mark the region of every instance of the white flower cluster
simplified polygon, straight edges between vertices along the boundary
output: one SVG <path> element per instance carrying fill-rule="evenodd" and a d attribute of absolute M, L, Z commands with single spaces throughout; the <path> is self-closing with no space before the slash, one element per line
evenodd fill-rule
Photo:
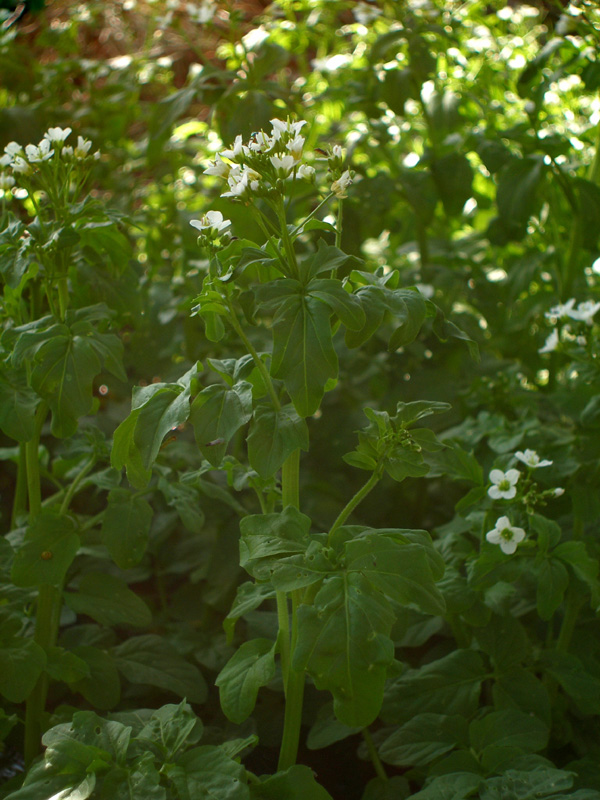
<path fill-rule="evenodd" d="M 66 159 L 82 160 L 88 157 L 92 142 L 78 135 L 77 146 L 65 145 L 65 141 L 71 133 L 71 128 L 50 127 L 38 145 L 28 144 L 24 147 L 13 141 L 6 145 L 4 149 L 4 155 L 0 157 L 0 168 L 10 168 L 12 172 L 24 175 L 30 175 L 41 164 L 59 156 Z M 95 153 L 93 157 L 98 158 L 100 153 Z"/>
<path fill-rule="evenodd" d="M 231 225 L 231 221 L 224 219 L 223 214 L 218 211 L 208 211 L 199 219 L 194 219 L 190 221 L 190 225 L 197 229 L 201 238 L 203 238 L 207 243 L 225 234 Z"/>
<path fill-rule="evenodd" d="M 305 139 L 300 132 L 306 121 L 271 120 L 272 130 L 270 134 L 261 131 L 253 135 L 248 142 L 244 143 L 241 135 L 237 136 L 232 146 L 219 153 L 212 164 L 205 170 L 205 174 L 221 177 L 227 182 L 228 189 L 220 196 L 245 199 L 253 195 L 260 196 L 268 193 L 269 187 L 274 185 L 277 180 L 291 177 L 312 180 L 315 172 L 313 167 L 302 162 Z"/>
<path fill-rule="evenodd" d="M 583 346 L 587 345 L 587 339 L 580 330 L 579 334 L 573 332 L 568 321 L 583 323 L 590 328 L 593 324 L 593 318 L 600 308 L 600 302 L 595 302 L 591 300 L 582 301 L 575 306 L 576 300 L 571 298 L 564 303 L 560 303 L 550 309 L 545 314 L 546 319 L 554 326 L 560 324 L 560 328 L 555 327 L 546 339 L 545 344 L 537 351 L 541 353 L 548 353 L 557 350 L 561 342 L 574 342 L 578 345 Z"/>

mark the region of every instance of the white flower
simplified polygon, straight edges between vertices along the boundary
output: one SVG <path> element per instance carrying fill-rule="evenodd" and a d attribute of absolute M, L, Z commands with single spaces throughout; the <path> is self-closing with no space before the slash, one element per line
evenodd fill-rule
<path fill-rule="evenodd" d="M 559 319 L 571 316 L 572 310 L 576 300 L 572 298 L 565 303 L 560 303 L 553 307 L 547 312 L 545 312 L 545 317 L 550 320 Z"/>
<path fill-rule="evenodd" d="M 22 174 L 27 174 L 31 172 L 31 168 L 29 163 L 22 157 L 17 155 L 13 158 L 12 167 L 13 171 Z"/>
<path fill-rule="evenodd" d="M 223 178 L 227 179 L 229 175 L 231 170 L 231 166 L 227 163 L 222 160 L 220 156 L 217 156 L 210 166 L 204 170 L 204 173 L 208 175 L 214 175 Z"/>
<path fill-rule="evenodd" d="M 342 147 L 339 145 L 334 145 L 332 148 L 332 156 L 336 159 L 343 160 L 344 156 L 344 152 Z"/>
<path fill-rule="evenodd" d="M 29 163 L 40 163 L 49 159 L 54 155 L 54 150 L 51 150 L 51 142 L 47 139 L 43 139 L 38 146 L 31 144 L 26 145 L 25 150 L 26 156 Z"/>
<path fill-rule="evenodd" d="M 541 460 L 535 451 L 527 448 L 525 451 L 519 451 L 514 454 L 517 459 L 531 468 L 537 468 L 551 465 L 553 462 L 550 460 Z"/>
<path fill-rule="evenodd" d="M 558 487 L 553 490 L 553 493 L 554 497 L 559 497 L 563 495 L 565 491 L 565 489 L 561 487 Z"/>
<path fill-rule="evenodd" d="M 600 302 L 596 302 L 589 300 L 578 304 L 577 309 L 570 311 L 569 316 L 575 320 L 582 321 L 591 326 L 593 317 L 600 308 Z"/>
<path fill-rule="evenodd" d="M 339 179 L 334 181 L 331 186 L 331 190 L 337 197 L 341 199 L 347 197 L 346 189 L 352 182 L 352 178 L 348 169 L 342 173 Z"/>
<path fill-rule="evenodd" d="M 12 159 L 18 155 L 23 156 L 23 147 L 16 142 L 12 141 L 5 146 L 4 151 L 8 156 Z"/>
<path fill-rule="evenodd" d="M 205 213 L 200 220 L 194 219 L 190 221 L 190 224 L 201 232 L 206 231 L 214 232 L 217 235 L 229 228 L 232 221 L 224 219 L 223 214 L 219 211 L 212 211 L 212 210 Z"/>
<path fill-rule="evenodd" d="M 272 138 L 277 141 L 280 140 L 283 134 L 288 134 L 294 137 L 298 135 L 301 129 L 306 124 L 306 121 L 301 121 L 291 122 L 290 120 L 284 121 L 277 119 L 272 119 L 270 122 L 272 126 Z"/>
<path fill-rule="evenodd" d="M 248 146 L 251 151 L 260 153 L 267 152 L 272 148 L 275 141 L 274 138 L 268 136 L 263 130 L 254 135 L 254 140 L 250 141 Z"/>
<path fill-rule="evenodd" d="M 286 149 L 290 152 L 296 162 L 300 161 L 302 156 L 302 152 L 305 141 L 304 137 L 297 135 L 294 138 L 289 140 L 286 145 Z"/>
<path fill-rule="evenodd" d="M 92 145 L 92 142 L 83 138 L 82 136 L 78 136 L 77 145 L 74 150 L 74 156 L 78 159 L 82 159 L 86 157 Z"/>
<path fill-rule="evenodd" d="M 274 155 L 270 157 L 271 164 L 275 167 L 278 177 L 285 178 L 290 174 L 296 164 L 296 160 L 293 155 L 286 155 L 280 156 Z"/>
<path fill-rule="evenodd" d="M 231 149 L 226 149 L 220 155 L 233 161 L 238 161 L 240 158 L 249 154 L 249 148 L 245 145 L 243 145 L 241 134 L 237 136 Z"/>
<path fill-rule="evenodd" d="M 518 545 L 526 536 L 525 531 L 521 528 L 512 525 L 507 516 L 503 516 L 497 519 L 494 529 L 486 533 L 486 540 L 493 544 L 499 544 L 502 551 L 506 554 L 513 554 L 516 550 Z"/>
<path fill-rule="evenodd" d="M 44 135 L 44 139 L 46 139 L 52 143 L 63 143 L 70 134 L 72 130 L 70 127 L 63 129 L 59 127 L 50 127 Z"/>
<path fill-rule="evenodd" d="M 13 158 L 13 157 L 8 154 L 6 154 L 0 157 L 0 168 L 9 166 L 12 164 Z"/>
<path fill-rule="evenodd" d="M 230 190 L 221 194 L 222 197 L 241 197 L 246 194 L 248 189 L 252 191 L 257 191 L 260 186 L 259 181 L 261 176 L 253 170 L 246 167 L 241 168 L 238 166 L 233 166 L 227 180 Z"/>
<path fill-rule="evenodd" d="M 538 353 L 547 353 L 552 352 L 556 350 L 559 344 L 559 336 L 558 332 L 555 328 L 547 338 L 543 347 L 538 349 Z"/>
<path fill-rule="evenodd" d="M 215 14 L 216 10 L 216 6 L 214 0 L 204 0 L 199 7 L 193 3 L 186 3 L 186 9 L 192 21 L 198 24 L 203 24 L 211 21 Z"/>
<path fill-rule="evenodd" d="M 2 172 L 0 172 L 0 190 L 4 192 L 10 190 L 15 184 L 15 180 L 11 175 L 6 175 Z"/>
<path fill-rule="evenodd" d="M 382 14 L 382 10 L 364 2 L 358 2 L 353 9 L 353 14 L 357 22 L 365 26 Z"/>
<path fill-rule="evenodd" d="M 308 180 L 313 180 L 315 175 L 315 171 L 314 167 L 306 164 L 301 164 L 297 171 L 297 177 L 302 178 Z"/>
<path fill-rule="evenodd" d="M 516 469 L 510 469 L 505 472 L 498 469 L 492 469 L 489 476 L 493 485 L 488 489 L 488 495 L 494 499 L 511 499 L 515 497 L 516 493 L 516 484 L 518 481 L 521 473 Z"/>

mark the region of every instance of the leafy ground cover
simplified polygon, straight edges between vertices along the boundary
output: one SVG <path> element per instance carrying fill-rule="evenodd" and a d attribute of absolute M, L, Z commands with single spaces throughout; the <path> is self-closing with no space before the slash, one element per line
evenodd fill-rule
<path fill-rule="evenodd" d="M 462 800 L 600 799 L 599 479 L 600 65 L 597 60 L 600 14 L 592 2 L 560 6 L 469 2 L 305 0 L 188 3 L 127 0 L 117 3 L 6 5 L 0 37 L 0 272 L 2 276 L 0 392 L 1 467 L 0 738 L 3 742 L 0 796 L 11 800 L 92 799 Z"/>

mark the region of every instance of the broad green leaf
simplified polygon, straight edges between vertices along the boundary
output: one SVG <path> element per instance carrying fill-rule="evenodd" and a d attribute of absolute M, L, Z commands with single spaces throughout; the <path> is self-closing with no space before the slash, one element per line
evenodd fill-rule
<path fill-rule="evenodd" d="M 313 297 L 297 294 L 285 299 L 280 306 L 273 321 L 273 352 L 271 370 L 273 377 L 282 379 L 298 413 L 302 417 L 310 416 L 318 409 L 328 381 L 337 377 L 338 369 L 338 360 L 333 345 L 330 321 L 331 309 L 324 303 Z"/>
<path fill-rule="evenodd" d="M 324 241 L 320 238 L 317 251 L 307 259 L 301 262 L 299 266 L 300 277 L 305 287 L 308 284 L 319 274 L 326 272 L 331 272 L 336 270 L 350 260 L 357 260 L 353 257 L 348 255 L 335 246 L 326 245 Z"/>
<path fill-rule="evenodd" d="M 74 740 L 80 743 L 97 748 L 106 753 L 119 763 L 125 762 L 131 738 L 132 728 L 118 721 L 105 719 L 94 712 L 85 710 L 73 713 L 70 721 L 53 727 L 42 736 L 42 743 L 51 750 L 58 744 L 67 740 Z"/>
<path fill-rule="evenodd" d="M 431 166 L 432 174 L 445 211 L 449 215 L 456 215 L 461 213 L 465 203 L 472 195 L 472 186 L 474 173 L 468 158 L 464 154 L 455 152 L 444 155 L 434 160 Z"/>
<path fill-rule="evenodd" d="M 0 662 L 2 666 L 0 673 L 0 693 L 9 701 L 15 703 L 21 703 L 29 696 L 46 665 L 46 655 L 42 647 L 31 639 L 15 638 L 5 643 L 4 647 L 0 648 Z"/>
<path fill-rule="evenodd" d="M 184 747 L 198 743 L 202 736 L 203 730 L 202 722 L 194 713 L 189 705 L 183 700 L 179 705 L 167 704 L 154 711 L 151 718 L 137 734 L 135 738 L 145 748 L 157 753 L 165 761 L 173 761 Z"/>
<path fill-rule="evenodd" d="M 321 706 L 317 714 L 317 718 L 309 730 L 306 741 L 306 746 L 311 750 L 319 750 L 355 734 L 360 732 L 361 729 L 357 727 L 348 727 L 337 720 L 333 712 L 333 704 L 329 702 Z"/>
<path fill-rule="evenodd" d="M 497 671 L 501 672 L 511 668 L 527 659 L 530 653 L 531 646 L 526 631 L 518 620 L 510 616 L 501 617 L 494 614 L 487 626 L 477 631 L 476 636 L 480 648 L 489 655 Z"/>
<path fill-rule="evenodd" d="M 223 627 L 227 635 L 228 643 L 231 643 L 236 622 L 247 613 L 256 609 L 267 599 L 275 598 L 275 590 L 267 584 L 258 584 L 251 581 L 247 581 L 238 587 L 236 596 L 229 612 L 223 623 Z"/>
<path fill-rule="evenodd" d="M 206 698 L 207 686 L 198 668 L 179 655 L 167 641 L 157 635 L 149 634 L 130 638 L 113 649 L 114 660 L 119 670 L 131 683 L 155 686 L 172 692 L 194 703 L 202 703 Z"/>
<path fill-rule="evenodd" d="M 219 747 L 207 745 L 195 748 L 179 756 L 176 763 L 165 766 L 164 772 L 173 785 L 180 800 L 250 800 L 250 796 L 244 767 L 232 759 Z"/>
<path fill-rule="evenodd" d="M 308 534 L 311 524 L 311 519 L 292 506 L 287 506 L 282 512 L 262 515 L 250 515 L 243 518 L 240 523 L 240 565 L 258 580 L 268 580 L 274 568 L 282 557 L 305 552 L 309 542 Z"/>
<path fill-rule="evenodd" d="M 408 344 L 416 338 L 427 315 L 427 308 L 424 297 L 416 290 L 401 289 L 386 293 L 385 297 L 387 306 L 394 317 L 394 322 L 400 323 L 390 338 L 388 345 L 388 349 L 393 352 L 401 346 Z"/>
<path fill-rule="evenodd" d="M 480 756 L 482 764 L 487 771 L 497 771 L 502 764 L 508 762 L 520 754 L 538 752 L 545 748 L 548 741 L 549 729 L 542 721 L 532 715 L 513 709 L 491 712 L 482 719 L 471 722 L 469 729 L 471 745 Z"/>
<path fill-rule="evenodd" d="M 544 165 L 542 157 L 534 155 L 519 159 L 514 158 L 500 171 L 498 181 L 497 202 L 500 218 L 500 225 L 510 239 L 520 240 L 524 237 L 529 219 L 536 209 L 539 202 L 538 191 L 544 172 Z"/>
<path fill-rule="evenodd" d="M 331 795 L 321 786 L 317 783 L 314 773 L 309 767 L 302 765 L 294 765 L 284 772 L 278 772 L 257 784 L 251 784 L 251 799 L 256 800 L 333 800 Z"/>
<path fill-rule="evenodd" d="M 147 753 L 132 764 L 125 767 L 115 767 L 103 776 L 101 788 L 98 796 L 98 800 L 156 800 L 167 800 L 168 796 L 165 787 L 160 784 L 161 776 L 155 764 L 151 753 Z"/>
<path fill-rule="evenodd" d="M 61 585 L 67 571 L 74 559 L 80 546 L 80 541 L 75 524 L 70 517 L 43 510 L 37 518 L 28 527 L 23 541 L 15 555 L 11 575 L 13 581 L 18 587 L 37 586 L 44 584 Z"/>
<path fill-rule="evenodd" d="M 90 573 L 85 574 L 80 580 L 77 592 L 64 592 L 64 599 L 67 605 L 76 613 L 85 614 L 101 624 L 108 627 L 121 625 L 136 627 L 148 627 L 152 621 L 152 615 L 148 607 L 143 600 L 130 590 L 124 581 L 107 573 Z"/>
<path fill-rule="evenodd" d="M 355 331 L 349 328 L 346 329 L 345 340 L 347 346 L 351 348 L 357 347 L 370 339 L 371 337 L 379 328 L 387 309 L 384 290 L 381 287 L 372 285 L 368 285 L 357 288 L 355 295 L 360 301 L 365 317 L 365 321 L 361 329 Z"/>
<path fill-rule="evenodd" d="M 298 612 L 298 641 L 294 656 L 294 667 L 299 670 L 306 669 L 313 679 L 317 688 L 330 691 L 334 699 L 334 710 L 338 720 L 351 727 L 369 725 L 379 713 L 388 666 L 393 660 L 394 648 L 389 636 L 394 619 L 390 606 L 382 595 L 359 573 L 329 576 L 319 591 L 312 606 L 301 605 Z"/>
<path fill-rule="evenodd" d="M 489 778 L 480 789 L 480 800 L 505 800 L 509 797 L 515 800 L 543 800 L 547 798 L 551 800 L 589 800 L 585 797 L 578 798 L 579 792 L 571 793 L 570 790 L 574 782 L 574 773 L 543 766 L 540 766 L 528 771 L 512 769 L 506 770 L 501 776 Z M 593 800 L 593 796 L 588 799 Z"/>
<path fill-rule="evenodd" d="M 444 614 L 445 606 L 443 596 L 435 584 L 427 556 L 424 549 L 418 545 L 399 543 L 382 535 L 374 534 L 346 543 L 346 567 L 349 572 L 359 572 L 363 575 L 386 596 L 401 604 L 413 604 L 430 614 Z"/>
<path fill-rule="evenodd" d="M 418 669 L 408 669 L 399 677 L 389 683 L 381 715 L 385 722 L 400 724 L 420 713 L 428 712 L 450 714 L 459 714 L 468 718 L 472 716 L 478 708 L 481 684 L 488 675 L 480 655 L 475 650 L 457 649 L 445 657 L 429 663 Z"/>
<path fill-rule="evenodd" d="M 560 684 L 566 693 L 575 703 L 579 711 L 584 715 L 600 714 L 600 678 L 588 672 L 580 660 L 574 655 L 553 650 L 543 652 L 541 660 L 545 671 Z"/>
<path fill-rule="evenodd" d="M 397 766 L 423 766 L 438 758 L 458 746 L 468 746 L 468 731 L 467 720 L 458 715 L 447 716 L 442 714 L 424 713 L 416 716 L 397 729 L 379 745 L 378 752 L 384 762 Z"/>
<path fill-rule="evenodd" d="M 424 789 L 410 796 L 410 800 L 466 800 L 466 798 L 475 798 L 477 790 L 484 780 L 480 775 L 476 775 L 468 772 L 456 772 L 454 773 L 433 778 Z"/>
<path fill-rule="evenodd" d="M 543 620 L 549 620 L 563 601 L 565 591 L 569 583 L 569 575 L 563 563 L 553 558 L 544 558 L 537 567 L 537 592 L 536 596 L 538 613 Z"/>
<path fill-rule="evenodd" d="M 113 709 L 120 701 L 121 689 L 119 674 L 112 656 L 108 653 L 96 647 L 88 645 L 81 645 L 72 649 L 72 652 L 86 664 L 89 670 L 89 675 L 71 684 L 71 689 L 78 692 L 93 706 L 101 710 Z"/>
<path fill-rule="evenodd" d="M 255 639 L 243 643 L 221 671 L 214 684 L 219 688 L 219 693 L 222 710 L 229 720 L 237 724 L 244 722 L 250 715 L 254 708 L 259 689 L 271 681 L 275 673 L 275 643 L 267 639 Z"/>
<path fill-rule="evenodd" d="M 241 381 L 232 388 L 214 384 L 205 389 L 197 395 L 191 407 L 190 420 L 193 426 L 196 441 L 203 455 L 213 466 L 218 467 L 221 463 L 229 442 L 238 429 L 250 419 L 252 412 L 252 385 L 246 381 Z"/>
<path fill-rule="evenodd" d="M 552 703 L 548 690 L 542 681 L 526 668 L 514 667 L 496 677 L 492 690 L 495 709 L 500 710 L 511 708 L 515 708 L 523 712 L 534 715 L 547 725 L 551 725 Z"/>
<path fill-rule="evenodd" d="M 275 474 L 289 455 L 299 448 L 307 452 L 309 447 L 308 430 L 305 420 L 298 416 L 293 406 L 288 405 L 276 410 L 269 406 L 263 405 L 256 409 L 251 424 L 247 440 L 248 456 L 251 466 L 264 478 L 269 478 Z"/>
<path fill-rule="evenodd" d="M 144 466 L 141 454 L 134 441 L 134 435 L 141 409 L 135 409 L 120 424 L 115 431 L 113 441 L 113 446 L 111 454 L 111 466 L 120 473 L 124 465 L 126 468 L 128 481 L 136 488 L 145 488 L 151 477 L 151 470 Z"/>
<path fill-rule="evenodd" d="M 404 800 L 410 797 L 411 793 L 410 786 L 405 777 L 396 775 L 385 779 L 378 777 L 372 778 L 366 785 L 361 800 Z"/>
<path fill-rule="evenodd" d="M 589 587 L 591 594 L 591 604 L 593 609 L 597 611 L 600 605 L 600 583 L 598 579 L 599 565 L 598 560 L 589 555 L 585 543 L 581 541 L 568 541 L 560 544 L 553 550 L 552 556 L 559 559 L 564 563 L 570 566 L 576 576 Z"/>
<path fill-rule="evenodd" d="M 109 492 L 107 503 L 102 522 L 101 537 L 115 563 L 122 569 L 128 569 L 139 563 L 145 553 L 153 514 L 152 508 L 144 498 L 140 497 L 125 489 L 115 488 Z"/>
<path fill-rule="evenodd" d="M 2 367 L 0 371 L 0 428 L 7 436 L 20 442 L 27 442 L 34 436 L 34 422 L 35 412 L 40 398 L 29 388 L 25 379 L 24 371 Z"/>
<path fill-rule="evenodd" d="M 365 314 L 357 297 L 345 291 L 340 280 L 322 278 L 324 279 L 313 279 L 305 289 L 310 295 L 319 299 L 326 303 L 337 316 L 346 328 L 355 331 L 361 330 L 366 322 Z"/>
<path fill-rule="evenodd" d="M 160 490 L 163 494 L 169 506 L 176 510 L 185 528 L 192 533 L 200 533 L 205 524 L 205 515 L 200 505 L 199 494 L 195 486 L 187 485 L 180 482 L 176 483 L 168 481 L 161 477 L 158 484 Z"/>
<path fill-rule="evenodd" d="M 88 665 L 80 658 L 73 653 L 61 647 L 54 646 L 47 649 L 47 660 L 45 671 L 53 680 L 62 681 L 66 683 L 73 683 L 90 675 L 90 671 Z"/>

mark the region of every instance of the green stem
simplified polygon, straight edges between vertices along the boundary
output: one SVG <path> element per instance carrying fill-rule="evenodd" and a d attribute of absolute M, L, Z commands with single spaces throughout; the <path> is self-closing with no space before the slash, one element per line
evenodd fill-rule
<path fill-rule="evenodd" d="M 309 213 L 303 221 L 292 231 L 291 236 L 292 239 L 300 233 L 309 220 L 310 221 L 318 212 L 330 199 L 334 194 L 331 192 Z"/>
<path fill-rule="evenodd" d="M 376 773 L 379 778 L 386 782 L 388 781 L 388 777 L 386 773 L 374 743 L 370 732 L 368 728 L 363 728 L 362 733 L 368 752 Z"/>
<path fill-rule="evenodd" d="M 263 361 L 249 340 L 239 322 L 237 315 L 229 298 L 226 298 L 227 305 L 230 313 L 230 321 L 232 326 L 247 348 L 252 357 L 254 362 L 262 377 L 276 411 L 281 410 L 281 405 L 278 398 L 270 375 Z"/>
<path fill-rule="evenodd" d="M 288 230 L 284 205 L 282 198 L 277 208 L 280 225 L 282 240 L 286 256 L 294 277 L 297 277 L 299 273 L 298 265 L 292 241 Z"/>
<path fill-rule="evenodd" d="M 68 280 L 66 276 L 61 276 L 58 280 L 58 286 L 59 308 L 60 318 L 64 321 L 69 303 Z"/>
<path fill-rule="evenodd" d="M 280 622 L 284 627 L 284 632 L 280 629 L 280 643 L 285 636 L 289 649 L 287 669 L 287 679 L 284 674 L 286 700 L 284 725 L 278 769 L 284 771 L 296 763 L 301 727 L 303 699 L 305 680 L 304 670 L 296 670 L 293 665 L 293 657 L 298 635 L 298 627 L 297 612 L 303 593 L 299 591 L 293 591 L 292 598 L 291 630 L 285 626 L 289 625 L 287 614 L 287 600 L 283 592 L 283 601 L 280 605 L 278 592 L 278 614 L 281 608 Z M 300 451 L 296 450 L 285 461 L 282 468 L 282 504 L 284 508 L 290 505 L 299 508 L 299 461 Z M 282 619 L 283 611 L 283 602 L 285 602 L 285 620 Z M 284 666 L 282 657 L 282 671 Z"/>
<path fill-rule="evenodd" d="M 39 459 L 39 447 L 41 430 L 47 415 L 48 406 L 43 402 L 37 407 L 34 424 L 34 435 L 25 445 L 25 457 L 27 481 L 27 490 L 30 520 L 33 521 L 41 511 L 41 493 Z"/>
<path fill-rule="evenodd" d="M 333 534 L 346 520 L 352 512 L 376 485 L 380 478 L 379 471 L 375 470 L 360 490 L 356 493 L 342 510 L 333 524 L 328 535 L 328 544 L 330 544 Z"/>
<path fill-rule="evenodd" d="M 15 491 L 11 519 L 11 528 L 16 528 L 18 518 L 27 510 L 27 486 L 26 445 L 22 442 L 19 446 L 19 455 L 17 467 L 17 471 Z"/>
<path fill-rule="evenodd" d="M 93 467 L 96 462 L 95 457 L 92 457 L 81 469 L 72 482 L 63 499 L 59 512 L 60 516 L 66 514 L 72 499 L 78 490 L 80 484 Z"/>
<path fill-rule="evenodd" d="M 570 587 L 567 591 L 564 614 L 556 646 L 559 651 L 565 652 L 568 650 L 572 636 L 574 632 L 579 613 L 584 603 L 584 599 Z"/>
<path fill-rule="evenodd" d="M 343 218 L 343 201 L 341 198 L 338 202 L 337 218 L 336 225 L 336 231 L 335 246 L 339 249 L 341 249 L 342 238 Z"/>
<path fill-rule="evenodd" d="M 287 594 L 279 590 L 276 594 L 278 621 L 278 646 L 280 657 L 283 682 L 285 695 L 287 695 L 287 688 L 289 679 L 289 675 L 291 655 L 290 632 L 290 624 Z"/>
<path fill-rule="evenodd" d="M 600 184 L 600 122 L 597 127 L 595 146 L 595 152 L 593 160 L 588 172 L 588 180 L 596 184 Z"/>

